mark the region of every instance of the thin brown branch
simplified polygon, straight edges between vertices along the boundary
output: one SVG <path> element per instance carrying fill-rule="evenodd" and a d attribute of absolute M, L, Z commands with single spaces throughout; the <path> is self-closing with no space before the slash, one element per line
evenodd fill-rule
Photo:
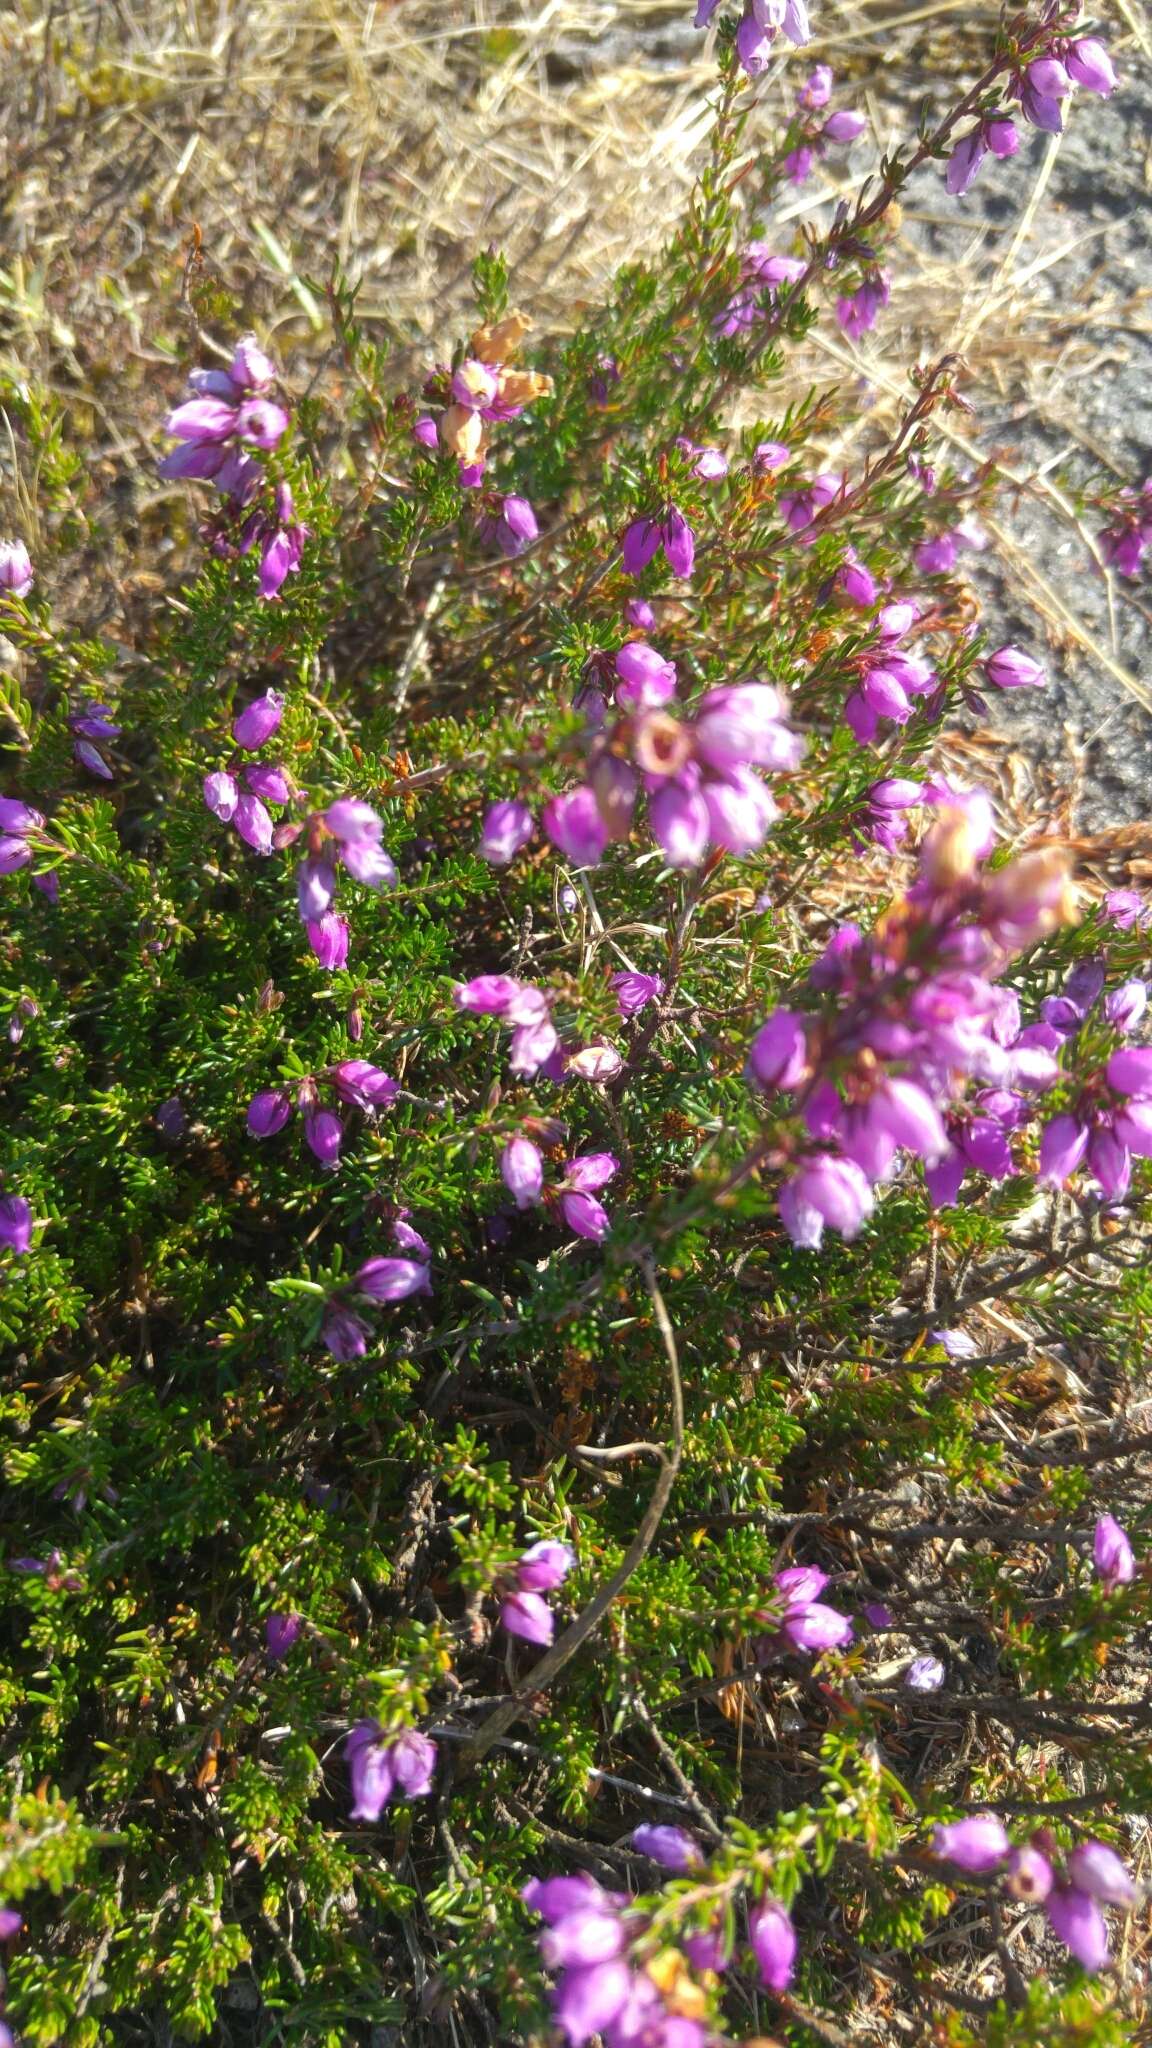
<path fill-rule="evenodd" d="M 477 1763 L 489 1749 L 514 1724 L 531 1700 L 548 1689 L 603 1620 L 614 1601 L 650 1550 L 675 1485 L 683 1450 L 684 1420 L 683 1394 L 676 1337 L 657 1281 L 654 1260 L 649 1252 L 641 1252 L 638 1257 L 666 1354 L 670 1380 L 672 1419 L 671 1446 L 665 1451 L 653 1490 L 636 1535 L 616 1570 L 534 1668 L 525 1686 L 511 1696 L 484 1721 L 461 1752 L 461 1766 L 466 1769 Z"/>

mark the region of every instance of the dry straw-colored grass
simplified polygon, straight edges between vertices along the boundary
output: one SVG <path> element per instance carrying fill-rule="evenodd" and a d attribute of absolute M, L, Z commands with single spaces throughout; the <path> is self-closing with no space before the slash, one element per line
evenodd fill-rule
<path fill-rule="evenodd" d="M 514 264 L 517 295 L 549 327 L 569 327 L 622 261 L 654 250 L 679 216 L 708 127 L 715 74 L 706 38 L 691 29 L 689 0 L 491 0 L 250 0 L 84 0 L 72 6 L 21 0 L 0 15 L 0 216 L 0 363 L 51 383 L 89 411 L 96 464 L 152 492 L 156 421 L 176 386 L 170 354 L 186 337 L 180 282 L 194 231 L 208 263 L 304 383 L 324 354 L 327 321 L 315 287 L 337 262 L 362 281 L 361 317 L 410 371 L 436 355 L 466 319 L 469 266 L 476 248 L 495 241 Z M 1148 290 L 1087 282 L 1070 296 L 1062 278 L 1099 226 L 1040 228 L 1057 137 L 1018 216 L 943 239 L 934 230 L 956 210 L 940 196 L 909 208 L 894 254 L 894 301 L 879 331 L 857 350 L 824 321 L 792 368 L 787 390 L 856 372 L 867 392 L 856 423 L 824 451 L 844 463 L 893 423 L 908 395 L 907 364 L 959 351 L 969 397 L 1057 427 L 1067 451 L 1111 463 L 1077 420 L 1076 385 L 1148 327 Z M 816 220 L 907 127 L 923 95 L 972 70 L 996 23 L 996 9 L 963 0 L 820 0 L 814 52 L 849 74 L 872 119 L 872 136 L 778 208 L 772 231 L 781 241 Z M 1148 710 L 1152 693 L 1121 657 L 1115 617 L 1132 593 L 1111 588 L 1104 631 L 1048 578 L 1004 525 L 992 534 L 1011 588 L 1041 615 L 1056 646 L 1077 649 Z M 1042 473 L 1002 455 L 1001 470 L 1095 551 L 1045 462 Z M 1152 37 L 1138 0 L 1120 0 L 1110 40 L 1129 71 L 1152 58 Z M 760 128 L 768 134 L 795 82 L 797 58 L 788 52 L 764 90 Z M 987 456 L 978 428 L 954 417 L 943 426 L 964 460 Z"/>

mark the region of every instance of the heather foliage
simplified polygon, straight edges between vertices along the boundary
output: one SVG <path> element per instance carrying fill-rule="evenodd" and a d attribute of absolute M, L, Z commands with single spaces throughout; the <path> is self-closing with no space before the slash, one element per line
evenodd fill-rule
<path fill-rule="evenodd" d="M 767 150 L 751 140 L 758 76 L 809 33 L 800 0 L 717 18 L 716 124 L 697 191 L 657 265 L 631 268 L 564 341 L 535 333 L 497 254 L 477 257 L 474 330 L 438 338 L 422 377 L 369 340 L 348 278 L 326 280 L 332 358 L 279 360 L 189 274 L 190 329 L 156 462 L 189 496 L 191 569 L 133 649 L 59 625 L 52 604 L 96 491 L 45 393 L 7 394 L 52 544 L 0 546 L 4 1076 L 0 1250 L 6 1429 L 3 1912 L 7 2022 L 34 2048 L 157 2039 L 698 2048 L 753 2039 L 1119 2044 L 1140 2014 L 1133 1820 L 1152 1799 L 1152 1753 L 1138 1662 L 1148 1618 L 1146 1438 L 1124 1421 L 1152 1307 L 1143 1249 L 1152 1125 L 1145 905 L 1128 889 L 1094 902 L 1039 818 L 1007 845 L 993 802 L 949 761 L 948 731 L 996 691 L 1044 688 L 1046 650 L 988 641 L 963 574 L 990 485 L 954 468 L 936 426 L 967 404 L 957 363 L 914 367 L 902 426 L 847 475 L 821 457 L 861 399 L 853 377 L 781 412 L 772 395 L 790 349 L 823 318 L 856 339 L 885 316 L 898 193 L 911 165 L 938 159 L 949 206 L 1069 97 L 1116 83 L 1101 37 L 1053 5 L 1004 28 L 973 88 L 882 164 L 821 239 L 772 229 L 773 200 L 863 128 L 829 72 L 793 54 L 795 116 Z M 1138 484 L 1093 499 L 1105 559 L 1135 576 L 1148 538 Z"/>

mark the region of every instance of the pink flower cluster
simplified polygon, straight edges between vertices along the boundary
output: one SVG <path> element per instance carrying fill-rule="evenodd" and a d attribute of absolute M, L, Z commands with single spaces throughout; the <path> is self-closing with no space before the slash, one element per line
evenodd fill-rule
<path fill-rule="evenodd" d="M 265 474 L 260 457 L 278 446 L 288 426 L 288 412 L 266 395 L 275 380 L 275 366 L 251 335 L 238 341 L 229 371 L 196 370 L 189 376 L 195 397 L 171 412 L 164 431 L 181 444 L 158 465 L 164 478 L 212 481 L 225 499 L 224 513 L 206 523 L 201 533 L 215 556 L 226 560 L 260 549 L 258 588 L 262 601 L 276 599 L 288 575 L 299 569 L 309 528 L 296 518 L 292 487 L 283 479 L 275 485 L 271 510 L 259 507 L 249 511 L 237 533 L 234 517 L 250 502 Z"/>
<path fill-rule="evenodd" d="M 508 1633 L 538 1645 L 550 1645 L 554 1636 L 554 1615 L 543 1595 L 561 1587 L 575 1561 L 574 1553 L 566 1543 L 550 1539 L 542 1539 L 529 1547 L 520 1557 L 511 1584 L 503 1594 L 499 1612 L 499 1623 Z"/>
<path fill-rule="evenodd" d="M 111 706 L 102 702 L 87 702 L 76 712 L 69 715 L 67 722 L 74 735 L 73 754 L 78 763 L 99 779 L 109 781 L 114 779 L 113 770 L 94 742 L 98 739 L 105 741 L 119 737 L 123 729 L 115 720 Z"/>
<path fill-rule="evenodd" d="M 656 518 L 639 518 L 632 522 L 624 533 L 621 546 L 622 567 L 626 575 L 639 577 L 661 551 L 671 574 L 684 579 L 691 578 L 695 561 L 695 534 L 686 517 L 675 504 L 668 504 Z"/>
<path fill-rule="evenodd" d="M 347 1363 L 364 1355 L 372 1332 L 361 1316 L 349 1306 L 349 1295 L 379 1306 L 390 1306 L 413 1296 L 432 1293 L 430 1267 L 432 1252 L 424 1237 L 407 1222 L 407 1212 L 401 1212 L 392 1225 L 393 1240 L 407 1256 L 376 1256 L 359 1266 L 348 1288 L 336 1291 L 327 1301 L 320 1329 L 321 1340 L 336 1361 Z"/>
<path fill-rule="evenodd" d="M 353 1802 L 349 1818 L 374 1823 L 393 1799 L 409 1800 L 430 1795 L 437 1761 L 436 1743 L 416 1729 L 407 1729 L 387 1734 L 376 1720 L 364 1720 L 351 1729 L 345 1741 L 344 1754 L 349 1766 Z"/>
<path fill-rule="evenodd" d="M 313 952 L 326 969 L 343 967 L 347 957 L 349 934 L 347 922 L 334 908 L 338 863 L 355 879 L 376 893 L 396 886 L 396 867 L 381 842 L 383 823 L 377 812 L 362 799 L 342 798 L 329 805 L 323 812 L 314 812 L 301 824 L 282 827 L 276 843 L 289 845 L 303 833 L 307 851 L 297 871 L 298 908 Z"/>
<path fill-rule="evenodd" d="M 1087 1972 L 1096 1973 L 1109 1962 L 1108 1930 L 1101 1908 L 1106 1905 L 1130 1909 L 1136 1902 L 1136 1887 L 1121 1858 L 1110 1846 L 1094 1839 L 1080 1843 L 1061 1861 L 1051 1831 L 1040 1829 L 1023 1846 L 1013 1846 L 1001 1820 L 989 1812 L 935 1827 L 932 1853 L 967 1874 L 982 1876 L 1002 1875 L 1006 1895 L 1031 1905 L 1042 1905 L 1054 1933 Z"/>
<path fill-rule="evenodd" d="M 248 513 L 234 540 L 223 522 L 206 529 L 213 553 L 222 558 L 247 555 L 258 545 L 260 552 L 258 587 L 261 599 L 269 603 L 277 598 L 288 575 L 297 572 L 303 557 L 304 543 L 310 532 L 309 527 L 297 519 L 292 488 L 282 479 L 274 488 L 272 510 L 257 508 Z"/>
<path fill-rule="evenodd" d="M 774 41 L 781 32 L 797 47 L 805 46 L 812 38 L 805 0 L 747 0 L 736 34 L 735 45 L 741 67 L 747 76 L 755 78 L 763 72 L 771 60 Z M 709 23 L 719 4 L 719 0 L 698 0 L 693 24 L 700 29 Z"/>
<path fill-rule="evenodd" d="M 775 1599 L 758 1615 L 768 1632 L 756 1642 L 759 1661 L 788 1652 L 818 1655 L 830 1650 L 844 1648 L 851 1642 L 854 1632 L 852 1621 L 820 1600 L 820 1596 L 829 1583 L 829 1575 L 814 1566 L 786 1567 L 774 1575 Z"/>
<path fill-rule="evenodd" d="M 263 475 L 259 454 L 275 449 L 288 427 L 288 413 L 267 395 L 276 378 L 275 366 L 251 335 L 237 342 L 229 370 L 194 370 L 189 379 L 195 396 L 169 414 L 164 431 L 180 444 L 159 466 L 159 474 L 168 480 L 185 479 L 210 481 L 238 507 L 249 500 Z"/>
<path fill-rule="evenodd" d="M 956 1103 L 971 1078 L 1008 1092 L 1048 1087 L 1059 1074 L 1053 1053 L 1024 1039 L 1016 996 L 994 984 L 1009 959 L 1065 920 L 1069 911 L 1066 869 L 1059 853 L 1039 848 L 996 872 L 979 870 L 990 843 L 980 807 L 957 803 L 945 810 L 922 848 L 920 874 L 905 898 L 867 937 L 851 924 L 838 930 L 809 974 L 810 1009 L 775 1011 L 751 1044 L 746 1071 L 754 1089 L 793 1093 L 802 1134 L 791 1142 L 793 1169 L 779 1190 L 779 1213 L 795 1245 L 819 1247 L 826 1225 L 853 1238 L 873 1211 L 875 1185 L 892 1178 L 902 1152 L 921 1160 L 929 1171 L 942 1166 L 956 1150 Z"/>
<path fill-rule="evenodd" d="M 1080 1079 L 1068 1107 L 1047 1121 L 1040 1145 L 1040 1179 L 1060 1185 L 1085 1164 L 1108 1201 L 1123 1201 L 1130 1183 L 1132 1156 L 1152 1158 L 1152 1048 L 1118 1046 L 1098 1068 Z M 1103 969 L 1099 962 L 1085 962 L 1073 973 L 1064 996 L 1048 999 L 1041 1009 L 1052 1050 L 1073 1039 L 1092 1012 L 1102 989 Z M 1147 1007 L 1147 985 L 1137 978 L 1112 991 L 1104 1000 L 1100 1022 L 1122 1037 L 1137 1027 Z"/>
<path fill-rule="evenodd" d="M 590 1877 L 580 1874 L 531 1880 L 521 1893 L 526 1905 L 546 1923 L 539 1939 L 542 1961 L 557 1979 L 550 1998 L 554 2020 L 569 2048 L 583 2048 L 596 2037 L 608 2048 L 709 2048 L 717 2038 L 707 2020 L 708 1994 L 694 1972 L 710 1975 L 725 1969 L 731 1959 L 731 1942 L 720 1913 L 711 1929 L 683 1935 L 675 1945 L 667 1939 L 655 1954 L 641 1947 L 652 1920 L 626 1893 L 606 1891 Z M 777 1900 L 765 1897 L 749 1914 L 749 1944 L 764 1984 L 776 1997 L 787 1993 L 794 1976 L 797 1940 L 789 1913 Z M 676 1877 L 700 1870 L 702 1861 L 698 1843 L 683 1828 L 644 1824 L 633 1831 L 633 1849 Z"/>
<path fill-rule="evenodd" d="M 808 266 L 803 258 L 774 254 L 764 240 L 754 239 L 745 245 L 740 253 L 741 283 L 723 310 L 716 316 L 713 323 L 723 337 L 728 338 L 747 331 L 767 316 L 780 290 L 797 283 L 804 275 Z"/>
<path fill-rule="evenodd" d="M 500 1168 L 502 1178 L 520 1210 L 545 1203 L 558 1207 L 565 1223 L 574 1234 L 598 1242 L 608 1235 L 611 1226 L 608 1214 L 595 1195 L 619 1170 L 619 1161 L 610 1153 L 583 1154 L 565 1160 L 562 1179 L 546 1189 L 543 1157 L 538 1147 L 528 1138 L 519 1134 L 508 1141 L 502 1152 Z"/>
<path fill-rule="evenodd" d="M 428 395 L 446 404 L 439 417 L 429 414 L 418 420 L 413 431 L 418 442 L 432 452 L 442 448 L 458 459 L 460 486 L 475 489 L 484 478 L 490 426 L 519 416 L 534 399 L 547 395 L 552 389 L 550 377 L 513 367 L 513 361 L 533 324 L 521 313 L 513 310 L 497 323 L 479 328 L 471 337 L 468 353 L 456 368 L 437 373 L 426 388 Z"/>
<path fill-rule="evenodd" d="M 299 794 L 285 769 L 278 764 L 248 763 L 238 770 L 236 763 L 207 775 L 202 786 L 207 808 L 225 823 L 232 823 L 244 842 L 263 856 L 305 837 L 307 850 L 296 875 L 299 908 L 311 949 L 325 970 L 339 969 L 347 962 L 349 924 L 334 908 L 338 864 L 362 884 L 377 891 L 393 887 L 397 878 L 394 864 L 381 843 L 383 824 L 377 812 L 364 801 L 344 797 L 302 820 L 275 823 L 267 806 L 293 804 Z M 231 730 L 238 748 L 256 752 L 277 732 L 284 712 L 283 694 L 270 689 L 238 715 Z"/>
<path fill-rule="evenodd" d="M 1019 101 L 1024 120 L 1045 132 L 1057 134 L 1063 129 L 1062 103 L 1077 86 L 1106 98 L 1116 86 L 1116 73 L 1106 47 L 1096 37 L 1055 38 L 1046 52 L 1034 56 L 1009 79 L 1008 96 Z M 987 155 L 1003 159 L 1016 155 L 1020 141 L 1012 117 L 1003 109 L 984 113 L 978 123 L 961 138 L 952 151 L 946 176 L 946 189 L 959 197 L 968 191 Z"/>
<path fill-rule="evenodd" d="M 623 1066 L 621 1055 L 609 1043 L 595 1042 L 573 1050 L 564 1046 L 550 1014 L 550 998 L 545 991 L 506 975 L 482 975 L 453 988 L 454 1007 L 467 1013 L 495 1016 L 512 1031 L 509 1068 L 515 1077 L 528 1080 L 538 1075 L 555 1083 L 572 1077 L 603 1083 L 613 1079 Z"/>
<path fill-rule="evenodd" d="M 215 771 L 204 778 L 203 791 L 206 808 L 224 823 L 231 823 L 244 843 L 261 855 L 271 855 L 275 841 L 275 824 L 266 804 L 286 805 L 292 801 L 295 789 L 283 766 L 254 762 Z M 282 720 L 285 703 L 284 694 L 270 689 L 246 707 L 233 721 L 232 735 L 238 749 L 255 754 L 275 736 Z"/>
<path fill-rule="evenodd" d="M 813 122 L 806 117 L 827 108 L 832 95 L 834 77 L 830 67 L 818 64 L 796 95 L 798 140 L 785 159 L 785 169 L 791 182 L 800 186 L 810 177 L 815 161 L 824 155 L 829 145 L 851 145 L 867 128 L 866 116 L 854 110 L 837 109 L 822 120 Z"/>
<path fill-rule="evenodd" d="M 513 493 L 494 497 L 491 506 L 481 513 L 477 520 L 477 535 L 483 542 L 496 545 L 506 559 L 514 559 L 525 551 L 538 537 L 538 525 L 532 505 L 523 497 Z"/>
<path fill-rule="evenodd" d="M 611 678 L 601 669 L 603 679 L 614 683 L 614 722 L 599 691 L 585 699 L 601 729 L 592 732 L 586 781 L 546 804 L 542 821 L 548 838 L 575 866 L 597 866 L 609 842 L 628 838 L 640 793 L 647 798 L 649 826 L 671 867 L 698 867 L 713 846 L 742 856 L 757 849 L 779 812 L 759 770 L 793 771 L 803 756 L 803 741 L 786 725 L 787 701 L 776 687 L 754 680 L 709 690 L 691 713 L 677 717 L 670 708 L 677 688 L 677 669 L 645 641 L 629 641 L 616 652 Z"/>
<path fill-rule="evenodd" d="M 919 622 L 919 608 L 908 600 L 883 605 L 875 621 L 874 638 L 850 657 L 856 685 L 844 706 L 844 719 L 861 745 L 875 740 L 882 718 L 903 726 L 912 716 L 916 699 L 931 695 L 939 680 L 929 660 L 909 650 L 905 644 Z"/>
<path fill-rule="evenodd" d="M 318 1077 L 308 1077 L 295 1084 L 294 1094 L 285 1088 L 262 1090 L 252 1097 L 247 1113 L 248 1134 L 261 1140 L 275 1135 L 286 1126 L 296 1107 L 302 1113 L 306 1143 L 324 1167 L 336 1167 L 346 1132 L 342 1115 L 321 1103 L 319 1088 L 326 1085 L 337 1101 L 371 1116 L 394 1103 L 400 1092 L 398 1083 L 367 1060 L 353 1059 L 337 1063 Z"/>
<path fill-rule="evenodd" d="M 878 315 L 889 303 L 891 282 L 890 274 L 876 263 L 865 265 L 861 282 L 854 292 L 839 297 L 836 306 L 836 317 L 841 329 L 853 340 L 859 339 L 862 334 L 875 326 Z"/>

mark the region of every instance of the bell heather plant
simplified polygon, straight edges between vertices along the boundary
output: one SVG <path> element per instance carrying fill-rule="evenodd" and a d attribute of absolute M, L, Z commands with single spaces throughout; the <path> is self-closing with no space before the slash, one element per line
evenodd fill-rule
<path fill-rule="evenodd" d="M 897 429 L 832 453 L 861 400 L 855 376 L 776 407 L 787 359 L 817 321 L 856 341 L 890 316 L 900 192 L 915 167 L 937 164 L 943 207 L 1116 76 L 1100 24 L 1053 0 L 1003 21 L 969 87 L 880 163 L 833 69 L 791 53 L 813 30 L 801 0 L 752 0 L 738 15 L 701 1 L 719 67 L 708 156 L 683 221 L 561 340 L 535 329 L 496 253 L 477 257 L 469 331 L 436 336 L 421 370 L 371 343 L 346 276 L 325 285 L 334 351 L 194 320 L 153 460 L 186 495 L 188 575 L 130 650 L 57 621 L 72 524 L 0 542 L 0 626 L 8 652 L 0 839 L 6 1063 L 0 1161 L 0 1323 L 6 1351 L 4 2029 L 35 2048 L 165 2038 L 705 2048 L 755 2040 L 1119 2045 L 1141 2024 L 1139 1816 L 1149 1807 L 1147 1432 L 1130 1421 L 1152 1308 L 1147 1260 L 1152 1061 L 1145 1016 L 1151 906 L 1128 887 L 1095 897 L 1042 817 L 1010 836 L 990 794 L 958 773 L 949 731 L 996 692 L 1043 690 L 1050 655 L 981 630 L 963 574 L 992 486 L 954 470 L 941 426 L 976 402 L 952 360 L 917 367 Z M 1152 537 L 1146 484 L 1091 495 L 1103 562 L 1134 578 Z M 831 155 L 859 193 L 799 235 L 778 203 Z M 768 149 L 749 124 L 777 71 L 788 113 Z M 48 400 L 18 416 L 33 469 Z"/>

